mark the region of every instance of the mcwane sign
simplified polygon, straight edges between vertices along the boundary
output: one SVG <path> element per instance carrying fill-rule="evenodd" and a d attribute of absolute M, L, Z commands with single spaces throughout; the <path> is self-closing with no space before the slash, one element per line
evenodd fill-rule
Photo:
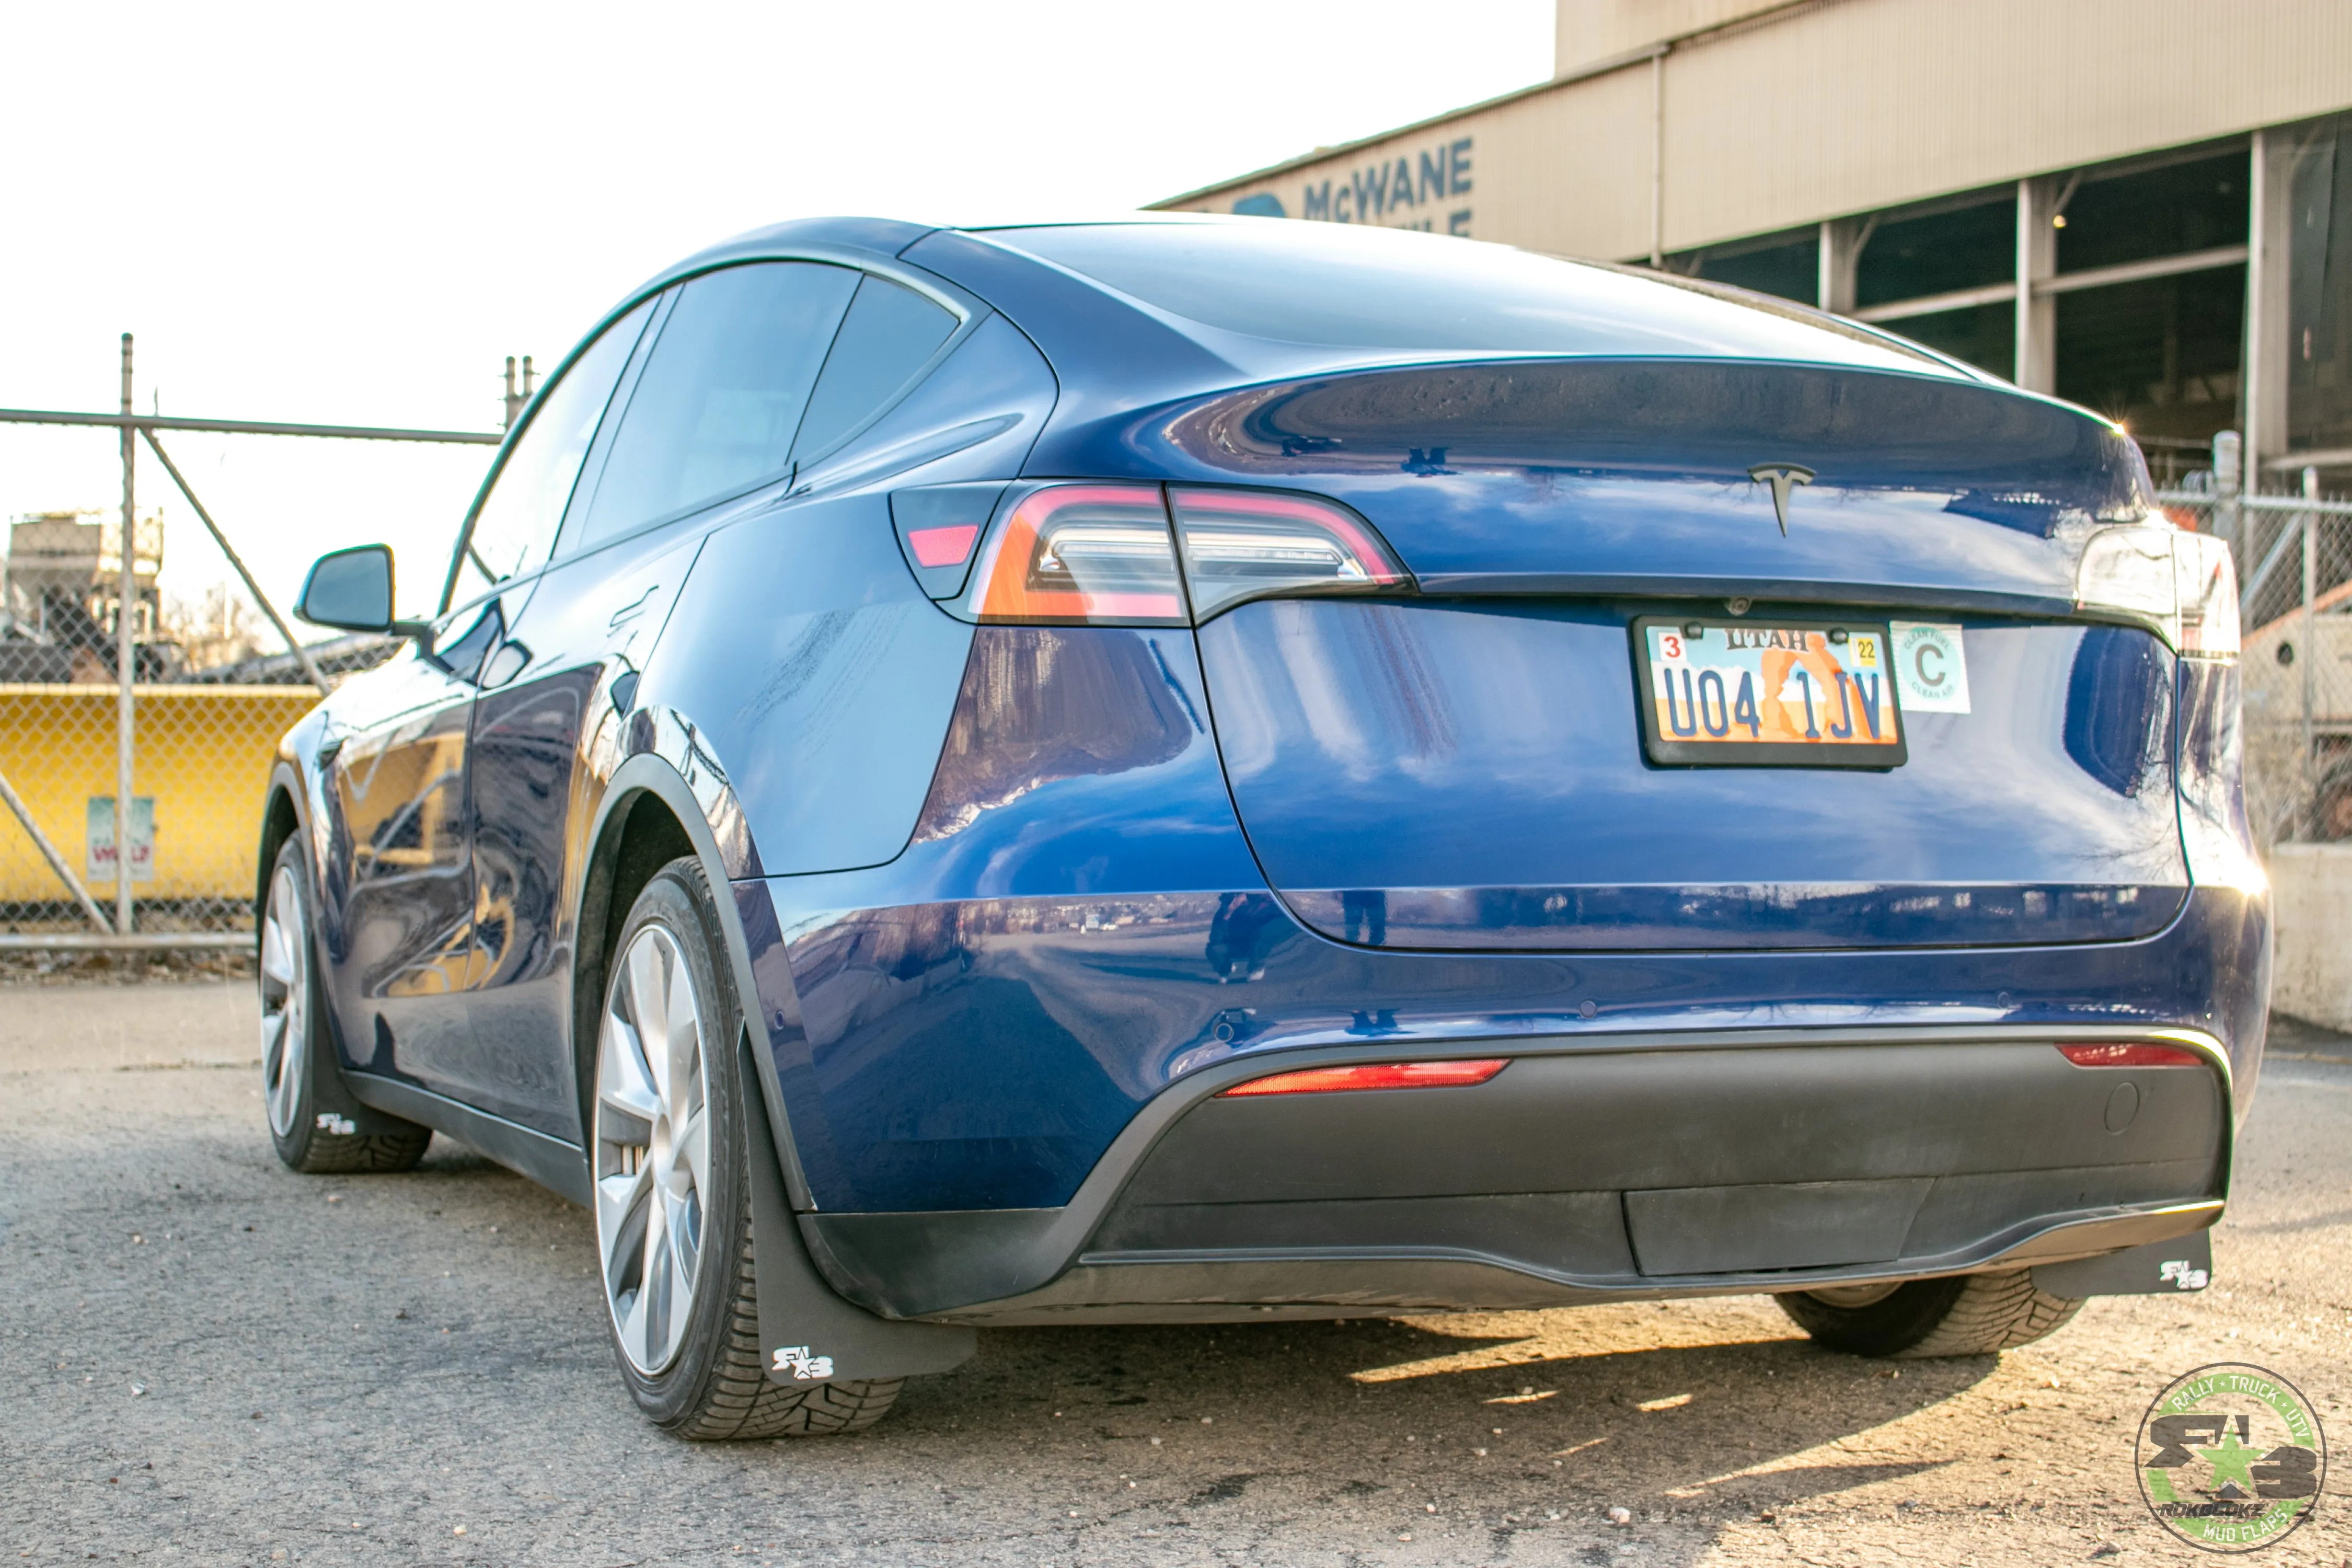
<path fill-rule="evenodd" d="M 1473 138 L 1464 138 L 1356 167 L 1343 174 L 1300 182 L 1295 188 L 1296 209 L 1278 192 L 1260 192 L 1234 201 L 1234 212 L 1267 216 L 1291 216 L 1343 223 L 1379 223 L 1387 226 L 1468 235 L 1473 213 L 1465 200 L 1473 191 L 1472 167 Z"/>

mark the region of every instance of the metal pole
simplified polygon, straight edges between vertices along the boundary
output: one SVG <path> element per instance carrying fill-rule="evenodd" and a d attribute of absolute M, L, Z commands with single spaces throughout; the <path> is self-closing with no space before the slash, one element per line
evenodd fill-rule
<path fill-rule="evenodd" d="M 141 433 L 247 587 L 257 605 L 268 617 L 302 667 L 307 678 L 323 694 L 331 694 L 332 688 L 317 667 L 307 647 L 301 644 L 265 595 L 244 563 L 151 431 L 142 427 Z"/>
<path fill-rule="evenodd" d="M 1662 269 L 1664 262 L 1664 50 L 1661 48 L 1652 56 L 1653 123 L 1650 264 L 1654 269 Z"/>
<path fill-rule="evenodd" d="M 75 898 L 98 931 L 111 936 L 114 931 L 98 904 L 61 855 L 37 826 L 29 810 L 4 773 L 0 775 L 0 801 L 4 801 L 57 876 Z"/>
<path fill-rule="evenodd" d="M 2237 431 L 2225 430 L 2216 433 L 2211 439 L 2211 467 L 2214 498 L 2214 531 L 2233 548 L 2242 579 L 2252 541 L 2241 538 L 2241 512 L 2238 505 L 2242 477 L 2242 442 Z"/>
<path fill-rule="evenodd" d="M 2309 815 L 2315 806 L 2315 781 L 2314 721 L 2317 654 L 2314 640 L 2315 604 L 2316 594 L 2316 512 L 2302 513 L 2302 603 L 2298 635 L 2301 673 L 2302 740 L 2306 832 L 2310 827 Z M 2304 471 L 2304 494 L 2308 498 L 2317 498 L 2317 468 L 2306 468 Z"/>
<path fill-rule="evenodd" d="M 135 521 L 135 435 L 128 424 L 121 427 L 122 503 L 117 615 L 118 718 L 115 816 L 115 921 L 117 934 L 128 936 L 133 932 L 132 829 L 137 596 Z M 133 412 L 133 338 L 130 332 L 121 335 L 121 407 L 126 418 Z"/>

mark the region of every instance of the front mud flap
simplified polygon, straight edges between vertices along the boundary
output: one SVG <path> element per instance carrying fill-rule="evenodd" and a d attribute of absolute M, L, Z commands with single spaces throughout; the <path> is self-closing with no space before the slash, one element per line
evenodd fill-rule
<path fill-rule="evenodd" d="M 799 1236 L 785 1191 L 780 1161 L 747 1037 L 738 1053 L 747 1132 L 754 1253 L 754 1280 L 763 1362 L 769 1380 L 788 1385 L 834 1381 L 883 1380 L 950 1371 L 972 1356 L 977 1334 L 971 1328 L 884 1320 L 844 1300 L 817 1273 Z"/>

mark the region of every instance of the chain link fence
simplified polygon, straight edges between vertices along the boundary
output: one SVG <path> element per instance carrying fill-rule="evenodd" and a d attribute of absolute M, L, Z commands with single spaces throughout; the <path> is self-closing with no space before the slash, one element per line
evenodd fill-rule
<path fill-rule="evenodd" d="M 234 948 L 252 942 L 259 808 L 279 739 L 347 675 L 386 660 L 402 646 L 395 637 L 355 637 L 301 646 L 157 437 L 175 430 L 480 445 L 496 444 L 498 435 L 179 419 L 131 414 L 128 339 L 124 342 L 124 412 L 111 416 L 0 409 L 5 424 L 112 426 L 123 448 L 124 505 L 110 511 L 43 513 L 12 519 L 0 598 L 0 951 Z M 133 504 L 133 475 L 173 504 L 168 539 L 162 511 Z M 186 598 L 165 593 L 163 568 L 168 545 L 178 582 L 198 584 Z M 134 465 L 142 441 L 152 466 Z"/>
<path fill-rule="evenodd" d="M 2352 500 L 2322 491 L 2316 470 L 2303 470 L 2299 494 L 2241 492 L 2235 485 L 2235 437 L 2224 433 L 2211 468 L 2188 473 L 2182 489 L 2159 490 L 2159 498 L 2176 522 L 2229 540 L 2239 577 L 2246 787 L 2250 821 L 2263 848 L 2285 840 L 2330 841 L 2352 837 Z"/>

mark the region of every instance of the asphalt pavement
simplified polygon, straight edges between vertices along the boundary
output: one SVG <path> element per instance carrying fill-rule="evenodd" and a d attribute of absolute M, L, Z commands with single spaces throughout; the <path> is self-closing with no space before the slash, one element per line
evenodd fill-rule
<path fill-rule="evenodd" d="M 914 1382 L 880 1426 L 853 1437 L 699 1447 L 668 1439 L 639 1420 L 610 1364 L 586 1214 L 446 1140 L 410 1175 L 301 1178 L 277 1164 L 265 1132 L 250 994 L 242 982 L 0 985 L 0 1559 L 47 1563 L 1091 1564 L 2186 1563 L 2139 1500 L 2131 1447 L 2147 1401 L 2174 1374 L 2218 1360 L 2254 1362 L 2297 1384 L 2339 1443 L 2352 1425 L 2352 1051 L 2319 1030 L 2268 1064 L 2203 1295 L 2096 1300 L 2053 1338 L 2000 1358 L 1877 1364 L 1812 1349 L 1764 1298 L 1316 1325 L 991 1331 L 958 1373 Z M 2352 1469 L 2337 1458 L 2316 1520 L 2262 1559 L 2270 1563 L 2352 1563 Z"/>

